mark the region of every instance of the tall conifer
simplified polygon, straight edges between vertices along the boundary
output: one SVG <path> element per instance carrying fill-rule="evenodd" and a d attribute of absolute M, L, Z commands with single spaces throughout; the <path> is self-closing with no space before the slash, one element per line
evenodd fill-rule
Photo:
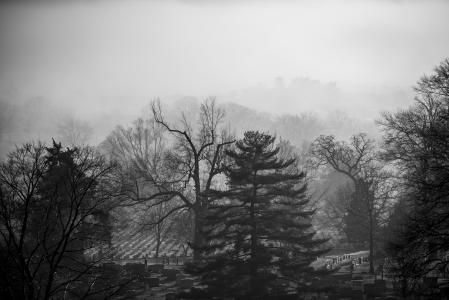
<path fill-rule="evenodd" d="M 304 182 L 304 173 L 297 171 L 292 172 L 291 167 L 295 162 L 294 158 L 279 159 L 279 148 L 274 145 L 275 138 L 263 133 L 250 131 L 245 133 L 244 139 L 237 142 L 234 149 L 226 152 L 234 164 L 227 169 L 228 185 L 226 191 L 216 192 L 216 199 L 210 208 L 210 212 L 206 219 L 204 234 L 207 239 L 207 245 L 202 247 L 203 260 L 187 267 L 187 270 L 195 274 L 201 275 L 202 281 L 207 287 L 206 291 L 207 297 L 241 297 L 247 299 L 273 299 L 278 295 L 287 294 L 287 281 L 304 282 L 304 275 L 312 271 L 310 264 L 316 257 L 324 252 L 321 245 L 326 241 L 314 238 L 315 233 L 311 224 L 312 211 L 305 208 L 309 201 L 306 194 L 306 186 Z"/>

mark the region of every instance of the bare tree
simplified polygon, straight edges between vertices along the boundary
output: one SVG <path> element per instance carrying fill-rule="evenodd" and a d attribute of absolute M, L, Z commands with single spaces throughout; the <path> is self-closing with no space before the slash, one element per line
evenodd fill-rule
<path fill-rule="evenodd" d="M 233 143 L 234 139 L 226 129 L 221 126 L 226 112 L 217 106 L 215 99 L 207 99 L 201 104 L 197 128 L 182 114 L 180 127 L 172 125 L 164 118 L 159 101 L 152 102 L 152 109 L 155 121 L 163 128 L 171 134 L 174 139 L 174 148 L 166 158 L 173 175 L 171 182 L 154 182 L 160 189 L 159 193 L 154 194 L 151 198 L 168 195 L 175 197 L 183 201 L 183 205 L 194 212 L 194 230 L 193 243 L 194 247 L 202 244 L 203 240 L 201 235 L 204 215 L 208 208 L 210 200 L 208 194 L 212 187 L 217 176 L 222 173 L 226 164 L 224 150 Z M 194 259 L 199 259 L 198 251 L 194 251 Z"/>
<path fill-rule="evenodd" d="M 155 232 L 155 237 L 156 242 L 155 253 L 155 257 L 159 257 L 160 253 L 160 248 L 163 242 L 172 234 L 172 230 L 176 221 L 176 214 L 172 212 L 171 215 L 162 222 L 158 221 L 160 220 L 177 205 L 174 201 L 169 201 L 158 204 L 160 205 L 146 210 L 142 220 L 142 225 Z"/>
<path fill-rule="evenodd" d="M 41 144 L 26 144 L 10 154 L 7 161 L 0 165 L 0 227 L 1 265 L 7 272 L 0 275 L 3 296 L 9 299 L 48 299 L 76 294 L 79 300 L 93 295 L 112 292 L 115 288 L 112 283 L 100 289 L 98 283 L 103 280 L 96 267 L 106 257 L 98 254 L 109 247 L 110 236 L 109 225 L 107 221 L 107 212 L 110 208 L 110 193 L 108 177 L 113 167 L 88 148 L 63 150 L 60 144 L 54 143 L 53 147 L 47 149 Z M 89 253 L 98 255 L 89 257 Z"/>
<path fill-rule="evenodd" d="M 179 126 L 173 125 L 165 119 L 159 100 L 151 104 L 152 118 L 136 120 L 133 127 L 126 129 L 120 126 L 109 136 L 107 145 L 112 156 L 124 162 L 122 175 L 128 173 L 123 180 L 123 188 L 129 205 L 144 205 L 151 216 L 144 224 L 150 226 L 171 228 L 170 222 L 173 215 L 189 211 L 193 212 L 194 224 L 192 245 L 197 245 L 201 243 L 200 229 L 202 225 L 202 217 L 207 209 L 209 200 L 207 194 L 213 185 L 219 183 L 217 175 L 221 174 L 225 165 L 224 149 L 235 141 L 227 129 L 223 128 L 224 111 L 218 107 L 214 99 L 207 99 L 200 107 L 198 120 L 191 120 L 183 113 L 180 119 Z"/>
<path fill-rule="evenodd" d="M 366 134 L 359 134 L 351 137 L 350 144 L 343 141 L 336 141 L 333 136 L 321 136 L 315 140 L 312 146 L 311 151 L 314 161 L 317 166 L 326 165 L 343 174 L 352 181 L 354 188 L 353 197 L 361 204 L 357 210 L 352 207 L 349 213 L 356 213 L 360 214 L 367 220 L 369 248 L 370 252 L 370 272 L 374 273 L 374 238 L 376 230 L 385 214 L 385 210 L 392 196 L 393 189 L 388 180 L 390 177 L 389 173 L 382 170 L 382 166 L 376 161 L 376 153 L 373 141 L 367 138 Z"/>
<path fill-rule="evenodd" d="M 119 164 L 117 175 L 122 191 L 122 197 L 123 201 L 121 205 L 129 208 L 127 214 L 132 216 L 129 221 L 134 223 L 136 230 L 154 230 L 156 241 L 156 257 L 158 257 L 161 244 L 170 234 L 173 223 L 174 215 L 185 210 L 186 206 L 169 195 L 160 195 L 152 201 L 142 201 L 142 199 L 150 198 L 164 188 L 158 182 L 170 182 L 172 176 L 167 167 L 165 158 L 168 154 L 167 142 L 162 130 L 152 118 L 138 118 L 131 127 L 126 128 L 119 126 L 108 136 L 106 144 L 110 157 Z"/>
<path fill-rule="evenodd" d="M 390 241 L 390 253 L 396 264 L 395 271 L 403 281 L 403 289 L 409 289 L 408 282 L 414 279 L 418 279 L 433 271 L 440 272 L 445 272 L 449 266 L 449 262 L 445 257 L 449 250 L 449 237 L 448 233 L 449 223 L 449 84 L 449 59 L 445 59 L 440 65 L 435 68 L 432 74 L 424 76 L 417 82 L 415 89 L 416 94 L 415 103 L 407 109 L 392 113 L 385 113 L 379 123 L 384 133 L 383 157 L 396 168 L 403 187 L 400 206 L 398 206 L 397 213 L 401 218 L 390 226 L 396 234 Z"/>

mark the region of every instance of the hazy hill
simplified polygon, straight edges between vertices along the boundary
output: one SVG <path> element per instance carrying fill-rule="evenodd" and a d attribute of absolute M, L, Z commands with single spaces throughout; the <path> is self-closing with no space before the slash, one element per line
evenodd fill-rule
<path fill-rule="evenodd" d="M 104 111 L 98 111 L 85 115 L 75 113 L 63 105 L 58 105 L 53 101 L 42 98 L 31 98 L 23 100 L 11 101 L 0 100 L 0 112 L 1 116 L 0 131 L 0 155 L 3 156 L 16 145 L 31 140 L 50 141 L 52 137 L 56 139 L 61 139 L 61 127 L 69 119 L 79 123 L 88 124 L 92 131 L 89 137 L 88 143 L 95 145 L 99 144 L 117 125 L 128 125 L 136 118 L 150 114 L 149 105 L 135 106 L 135 114 L 127 110 L 112 109 L 105 107 Z M 334 134 L 341 138 L 346 138 L 355 132 L 364 131 L 376 136 L 377 132 L 373 122 L 364 121 L 350 116 L 346 113 L 341 111 L 333 111 L 325 114 L 312 111 L 299 111 L 295 113 L 279 115 L 254 109 L 232 102 L 221 103 L 226 111 L 226 123 L 235 132 L 237 136 L 241 136 L 244 131 L 252 129 L 270 132 L 288 140 L 299 147 L 303 147 L 320 134 Z M 201 100 L 191 97 L 186 97 L 164 104 L 165 111 L 169 119 L 177 120 L 182 111 L 193 120 L 198 111 Z"/>

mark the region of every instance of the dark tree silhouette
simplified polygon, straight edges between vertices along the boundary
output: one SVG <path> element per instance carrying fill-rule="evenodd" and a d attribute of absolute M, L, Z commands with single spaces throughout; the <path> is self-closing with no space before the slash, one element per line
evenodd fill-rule
<path fill-rule="evenodd" d="M 173 149 L 166 158 L 167 166 L 175 176 L 169 181 L 155 182 L 160 190 L 147 199 L 155 198 L 159 200 L 161 196 L 168 196 L 182 201 L 182 207 L 186 207 L 193 212 L 194 222 L 192 245 L 196 248 L 203 243 L 202 232 L 203 217 L 207 212 L 210 200 L 207 195 L 212 188 L 217 175 L 222 173 L 226 164 L 224 153 L 228 146 L 234 143 L 234 139 L 228 130 L 222 127 L 225 111 L 216 105 L 215 99 L 208 99 L 200 106 L 199 125 L 196 130 L 183 114 L 180 128 L 170 125 L 164 118 L 159 102 L 153 102 L 152 109 L 155 122 L 175 137 L 175 144 Z M 194 260 L 199 259 L 198 251 L 194 251 Z"/>
<path fill-rule="evenodd" d="M 209 297 L 215 296 L 224 297 L 243 297 L 247 299 L 269 299 L 288 292 L 281 282 L 293 281 L 299 284 L 305 284 L 305 275 L 313 273 L 310 264 L 317 256 L 327 251 L 323 249 L 324 239 L 314 239 L 315 232 L 311 224 L 312 211 L 305 209 L 309 201 L 306 194 L 306 187 L 303 181 L 305 174 L 298 171 L 292 172 L 291 168 L 295 163 L 295 159 L 278 159 L 279 148 L 274 146 L 274 137 L 262 133 L 249 131 L 245 133 L 244 139 L 237 142 L 235 149 L 227 151 L 227 155 L 233 160 L 233 166 L 227 169 L 228 187 L 227 191 L 215 192 L 216 199 L 210 205 L 203 229 L 203 233 L 207 244 L 199 248 L 203 254 L 202 260 L 187 267 L 188 272 L 201 275 L 202 281 L 208 287 L 205 293 Z"/>
<path fill-rule="evenodd" d="M 198 119 L 189 120 L 183 112 L 179 121 L 180 125 L 172 125 L 164 116 L 159 101 L 154 101 L 151 106 L 152 117 L 144 120 L 139 118 L 131 128 L 118 127 L 108 138 L 105 144 L 113 159 L 118 160 L 122 168 L 121 176 L 123 190 L 129 206 L 143 205 L 149 212 L 145 222 L 146 227 L 153 226 L 156 230 L 156 234 L 164 232 L 161 227 L 174 228 L 171 223 L 177 218 L 193 217 L 193 233 L 183 237 L 195 246 L 201 244 L 201 230 L 203 216 L 208 208 L 208 202 L 207 191 L 213 187 L 226 164 L 224 150 L 235 141 L 227 129 L 223 127 L 225 112 L 216 103 L 213 98 L 205 100 L 201 105 Z M 194 250 L 194 259 L 199 257 Z"/>
<path fill-rule="evenodd" d="M 106 295 L 113 292 L 115 282 L 107 283 L 101 289 L 102 276 L 96 267 L 105 257 L 109 248 L 111 231 L 108 214 L 111 207 L 111 195 L 107 180 L 112 168 L 103 159 L 87 148 L 62 149 L 61 144 L 53 143 L 52 147 L 46 148 L 41 144 L 26 144 L 10 154 L 7 161 L 0 165 L 0 228 L 1 264 L 5 271 L 0 274 L 0 292 L 3 299 L 48 299 L 61 297 L 82 299 L 94 295 Z"/>
<path fill-rule="evenodd" d="M 398 236 L 392 239 L 389 249 L 391 256 L 397 258 L 394 270 L 404 279 L 404 283 L 410 282 L 411 275 L 422 276 L 433 271 L 444 271 L 449 264 L 444 255 L 449 249 L 449 238 L 448 234 L 449 222 L 449 85 L 449 60 L 445 59 L 434 71 L 432 75 L 422 77 L 415 88 L 416 93 L 415 104 L 408 109 L 394 113 L 385 113 L 383 119 L 379 122 L 384 132 L 384 158 L 393 164 L 398 171 L 398 176 L 402 181 L 404 188 L 401 194 L 401 205 L 404 216 L 400 218 L 395 227 Z"/>

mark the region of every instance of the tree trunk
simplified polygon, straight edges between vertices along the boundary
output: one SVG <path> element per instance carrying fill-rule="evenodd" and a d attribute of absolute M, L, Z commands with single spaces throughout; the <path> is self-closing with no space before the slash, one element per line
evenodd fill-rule
<path fill-rule="evenodd" d="M 370 212 L 369 219 L 369 262 L 370 264 L 369 269 L 369 273 L 372 274 L 374 273 L 374 240 L 373 236 L 374 232 L 373 223 L 373 219 L 372 212 Z"/>
<path fill-rule="evenodd" d="M 201 257 L 201 250 L 197 247 L 201 247 L 203 243 L 202 231 L 203 225 L 204 210 L 203 199 L 201 193 L 201 183 L 199 174 L 200 172 L 199 161 L 199 157 L 194 150 L 195 156 L 195 162 L 193 178 L 195 183 L 195 189 L 196 197 L 195 195 L 194 214 L 195 214 L 194 218 L 194 222 L 193 253 L 193 260 L 198 261 Z"/>
<path fill-rule="evenodd" d="M 256 175 L 256 170 L 253 176 L 253 193 L 250 208 L 250 215 L 252 227 L 251 242 L 251 254 L 250 261 L 251 259 L 250 265 L 251 279 L 250 283 L 251 285 L 250 290 L 252 295 L 256 295 L 258 287 L 257 272 L 257 264 L 256 266 L 257 258 L 257 223 L 255 217 L 255 203 L 257 194 Z"/>
<path fill-rule="evenodd" d="M 156 234 L 156 250 L 155 257 L 158 258 L 159 256 L 160 247 L 161 243 L 161 234 L 160 230 L 159 225 L 157 225 Z"/>
<path fill-rule="evenodd" d="M 203 225 L 203 211 L 202 207 L 198 204 L 195 208 L 194 213 L 194 227 L 193 248 L 193 260 L 195 261 L 199 260 L 201 256 L 201 251 L 197 248 L 200 247 L 203 243 L 202 229 Z"/>

